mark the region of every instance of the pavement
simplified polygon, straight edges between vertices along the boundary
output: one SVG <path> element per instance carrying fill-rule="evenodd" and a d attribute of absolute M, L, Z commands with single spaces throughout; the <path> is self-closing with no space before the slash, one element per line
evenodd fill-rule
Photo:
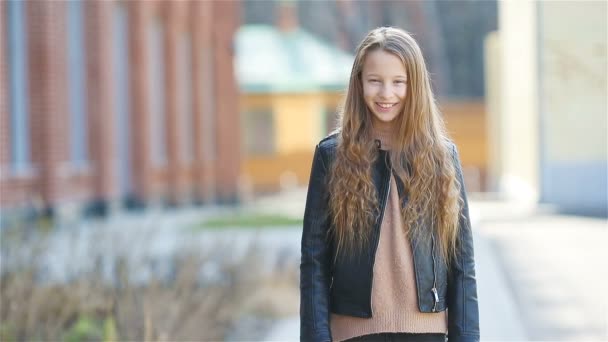
<path fill-rule="evenodd" d="M 508 220 L 486 221 L 480 227 L 480 231 L 490 243 L 499 263 L 498 268 L 503 275 L 504 282 L 524 329 L 524 340 L 535 341 L 608 341 L 608 297 L 605 290 L 608 279 L 607 257 L 608 225 L 607 220 L 581 217 L 540 214 Z"/>

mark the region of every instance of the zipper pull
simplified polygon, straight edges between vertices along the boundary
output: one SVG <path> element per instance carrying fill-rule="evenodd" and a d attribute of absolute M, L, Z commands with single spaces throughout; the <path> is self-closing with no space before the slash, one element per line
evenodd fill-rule
<path fill-rule="evenodd" d="M 439 300 L 438 295 L 438 293 L 435 287 L 434 286 L 431 290 L 433 294 L 434 298 L 434 304 L 432 310 L 434 312 L 436 312 L 437 304 Z"/>
<path fill-rule="evenodd" d="M 433 262 L 433 287 L 431 290 L 433 294 L 434 298 L 434 303 L 433 307 L 432 312 L 436 312 L 437 305 L 439 300 L 438 295 L 438 293 L 436 287 L 436 268 L 435 251 L 434 253 L 435 247 L 435 243 L 434 234 L 431 235 L 432 241 L 432 247 L 431 251 Z"/>

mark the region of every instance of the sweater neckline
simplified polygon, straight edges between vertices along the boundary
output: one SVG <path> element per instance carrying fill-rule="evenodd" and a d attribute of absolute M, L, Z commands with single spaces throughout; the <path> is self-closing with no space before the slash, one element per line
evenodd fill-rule
<path fill-rule="evenodd" d="M 376 143 L 381 150 L 390 150 L 392 146 L 392 131 L 389 129 L 385 128 L 373 127 L 373 137 Z"/>

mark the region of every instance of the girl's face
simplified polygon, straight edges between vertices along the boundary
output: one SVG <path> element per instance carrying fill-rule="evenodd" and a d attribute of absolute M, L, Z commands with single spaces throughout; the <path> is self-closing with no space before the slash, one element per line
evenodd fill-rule
<path fill-rule="evenodd" d="M 365 59 L 362 71 L 362 86 L 364 99 L 368 108 L 373 114 L 372 121 L 375 127 L 387 126 L 403 111 L 407 88 L 407 76 L 405 68 L 401 60 L 393 54 L 380 49 L 368 53 Z"/>

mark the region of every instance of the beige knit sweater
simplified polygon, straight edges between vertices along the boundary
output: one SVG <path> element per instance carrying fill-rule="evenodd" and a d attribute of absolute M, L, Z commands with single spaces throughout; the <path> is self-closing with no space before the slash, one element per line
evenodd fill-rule
<path fill-rule="evenodd" d="M 417 290 L 414 276 L 413 255 L 400 212 L 399 198 L 395 181 L 391 174 L 389 197 L 383 218 L 373 272 L 372 297 L 372 318 L 361 318 L 343 315 L 331 314 L 330 322 L 333 341 L 340 341 L 359 336 L 370 334 L 388 332 L 433 333 L 447 333 L 447 312 L 431 313 L 422 313 L 418 310 L 417 301 Z M 390 148 L 390 142 L 389 135 L 384 132 L 375 132 L 382 142 L 382 149 Z"/>

